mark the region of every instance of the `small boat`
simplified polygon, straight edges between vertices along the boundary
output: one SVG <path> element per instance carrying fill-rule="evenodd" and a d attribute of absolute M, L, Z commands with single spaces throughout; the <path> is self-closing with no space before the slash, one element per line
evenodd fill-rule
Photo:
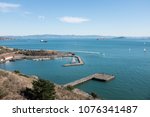
<path fill-rule="evenodd" d="M 131 49 L 131 48 L 128 49 L 130 53 Z"/>
<path fill-rule="evenodd" d="M 144 50 L 145 53 L 147 51 L 145 47 Z"/>
<path fill-rule="evenodd" d="M 9 63 L 11 61 L 7 60 L 9 61 L 5 61 L 5 63 Z"/>
<path fill-rule="evenodd" d="M 102 53 L 102 56 L 105 57 L 105 53 Z"/>
<path fill-rule="evenodd" d="M 40 40 L 40 42 L 45 42 L 45 43 L 49 41 L 44 40 Z"/>
<path fill-rule="evenodd" d="M 76 60 L 74 56 L 72 59 L 72 62 L 70 63 L 76 63 Z"/>
<path fill-rule="evenodd" d="M 39 59 L 33 59 L 33 61 L 39 61 Z"/>

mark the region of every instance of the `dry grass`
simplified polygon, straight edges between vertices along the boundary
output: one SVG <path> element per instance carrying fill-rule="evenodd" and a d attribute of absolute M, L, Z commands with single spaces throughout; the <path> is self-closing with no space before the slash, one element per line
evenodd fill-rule
<path fill-rule="evenodd" d="M 24 97 L 20 95 L 20 91 L 25 88 L 27 87 L 32 88 L 32 83 L 34 79 L 33 78 L 29 78 L 22 76 L 19 75 L 14 73 L 2 70 L 0 70 L 0 90 L 1 88 L 0 93 L 0 99 L 14 99 L 12 100 L 19 99 L 24 99 Z"/>
<path fill-rule="evenodd" d="M 63 87 L 57 85 L 55 86 L 56 96 L 56 100 L 88 100 L 95 99 L 93 97 L 86 93 L 78 89 L 73 89 L 72 91 L 68 90 Z"/>
<path fill-rule="evenodd" d="M 0 69 L 0 99 L 7 100 L 22 100 L 27 99 L 21 95 L 20 94 L 21 90 L 25 89 L 26 87 L 31 88 L 32 88 L 32 84 L 33 80 L 38 80 L 34 78 L 29 78 L 23 75 L 20 75 L 13 72 L 5 71 Z M 79 89 L 68 90 L 65 88 L 61 86 L 55 84 L 56 100 L 89 100 L 94 98 L 88 94 L 84 92 L 79 90 Z"/>

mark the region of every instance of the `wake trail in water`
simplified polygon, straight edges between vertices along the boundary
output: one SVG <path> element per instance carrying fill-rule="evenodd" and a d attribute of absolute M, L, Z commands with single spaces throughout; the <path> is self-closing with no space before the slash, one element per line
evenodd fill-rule
<path fill-rule="evenodd" d="M 93 54 L 100 54 L 100 52 L 88 51 L 73 51 L 76 52 L 82 53 Z"/>
<path fill-rule="evenodd" d="M 101 52 L 89 51 L 69 51 L 72 52 L 82 53 L 91 54 L 95 54 L 99 55 L 100 53 Z M 56 50 L 59 51 L 67 51 L 65 50 Z"/>

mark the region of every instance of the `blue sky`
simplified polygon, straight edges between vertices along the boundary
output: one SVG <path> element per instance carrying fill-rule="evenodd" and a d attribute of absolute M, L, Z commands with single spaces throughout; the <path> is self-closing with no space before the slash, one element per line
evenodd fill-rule
<path fill-rule="evenodd" d="M 115 36 L 150 36 L 150 0 L 0 0 L 0 35 L 20 35 L 43 34 L 61 34 L 61 35 L 65 34 L 88 35 L 99 35 L 110 36 L 108 35 Z"/>

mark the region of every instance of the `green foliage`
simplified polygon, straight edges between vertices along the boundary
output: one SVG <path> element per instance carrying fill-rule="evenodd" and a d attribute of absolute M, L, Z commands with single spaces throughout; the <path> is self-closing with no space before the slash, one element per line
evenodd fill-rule
<path fill-rule="evenodd" d="M 20 74 L 20 71 L 18 70 L 14 70 L 14 73 L 19 74 Z"/>
<path fill-rule="evenodd" d="M 69 85 L 69 86 L 66 87 L 67 90 L 71 91 L 75 88 L 74 87 Z"/>
<path fill-rule="evenodd" d="M 21 73 L 19 70 L 15 70 L 13 71 L 15 74 L 19 74 L 17 75 L 23 76 L 29 78 L 29 76 Z"/>
<path fill-rule="evenodd" d="M 98 98 L 97 94 L 93 92 L 91 92 L 91 96 L 95 99 Z"/>
<path fill-rule="evenodd" d="M 54 84 L 47 80 L 45 80 L 39 79 L 38 81 L 34 81 L 33 83 L 33 87 L 32 89 L 28 88 L 27 87 L 24 91 L 20 92 L 28 99 L 33 100 L 51 100 L 55 99 L 55 88 Z"/>
<path fill-rule="evenodd" d="M 27 56 L 47 56 L 56 54 L 56 52 L 52 51 L 53 52 L 49 52 L 44 50 L 37 50 L 39 51 L 31 50 L 23 50 L 25 51 L 20 51 L 17 53 L 22 54 L 23 54 Z"/>

